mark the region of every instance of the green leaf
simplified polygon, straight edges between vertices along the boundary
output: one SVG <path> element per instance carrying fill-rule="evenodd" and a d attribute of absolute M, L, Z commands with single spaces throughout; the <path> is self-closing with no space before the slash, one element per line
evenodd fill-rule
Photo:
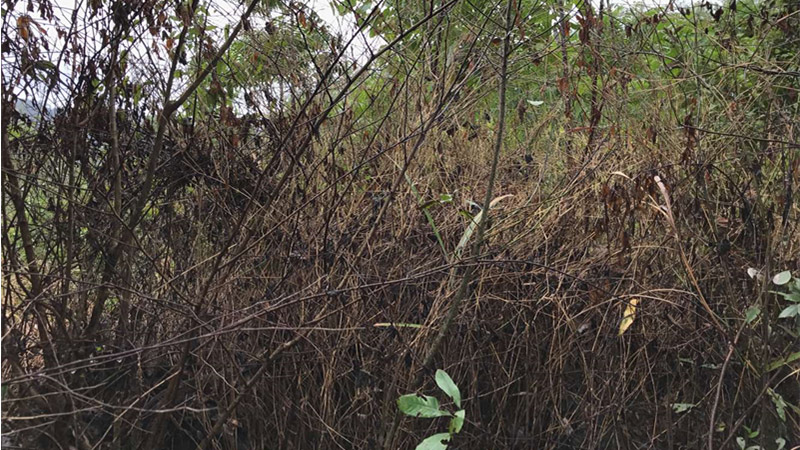
<path fill-rule="evenodd" d="M 451 203 L 453 200 L 453 196 L 450 194 L 441 194 L 439 200 L 440 203 Z"/>
<path fill-rule="evenodd" d="M 430 200 L 430 201 L 424 203 L 419 206 L 420 209 L 424 210 L 440 202 L 438 202 L 434 200 Z"/>
<path fill-rule="evenodd" d="M 692 403 L 672 403 L 671 406 L 675 412 L 679 414 L 690 410 L 696 406 L 696 404 Z"/>
<path fill-rule="evenodd" d="M 775 443 L 777 444 L 777 450 L 783 450 L 783 449 L 786 445 L 786 441 L 784 438 L 780 437 L 779 437 L 775 439 Z"/>
<path fill-rule="evenodd" d="M 791 272 L 789 271 L 784 271 L 775 275 L 772 280 L 774 284 L 779 285 L 783 285 L 787 283 L 791 280 Z"/>
<path fill-rule="evenodd" d="M 447 450 L 447 444 L 444 444 L 443 441 L 449 441 L 452 436 L 448 433 L 439 433 L 428 437 L 421 442 L 417 445 L 416 450 Z"/>
<path fill-rule="evenodd" d="M 449 426 L 449 430 L 450 434 L 455 434 L 460 432 L 463 426 L 465 419 L 465 410 L 462 409 L 456 412 L 450 422 Z"/>
<path fill-rule="evenodd" d="M 800 359 L 800 351 L 791 354 L 785 358 L 781 358 L 772 362 L 766 367 L 766 371 L 769 372 L 781 367 L 785 365 Z"/>
<path fill-rule="evenodd" d="M 796 291 L 788 294 L 784 296 L 785 299 L 796 303 L 800 303 L 800 290 Z"/>
<path fill-rule="evenodd" d="M 782 292 L 770 291 L 771 292 L 777 294 L 781 296 L 786 300 L 796 303 L 800 303 L 800 292 L 792 292 L 786 293 Z"/>
<path fill-rule="evenodd" d="M 796 304 L 790 306 L 786 308 L 779 314 L 779 318 L 791 318 L 800 315 L 800 304 Z"/>
<path fill-rule="evenodd" d="M 786 418 L 785 410 L 787 405 L 782 396 L 770 388 L 767 391 L 770 396 L 772 401 L 775 406 L 776 412 L 781 420 L 785 422 Z"/>
<path fill-rule="evenodd" d="M 461 395 L 459 389 L 452 379 L 444 370 L 438 369 L 435 374 L 435 380 L 440 389 L 446 393 L 454 402 L 458 407 L 461 407 Z"/>
<path fill-rule="evenodd" d="M 745 319 L 748 324 L 752 322 L 760 315 L 761 311 L 760 307 L 753 305 L 755 306 L 752 306 L 746 310 L 746 315 Z"/>
<path fill-rule="evenodd" d="M 48 71 L 56 71 L 57 69 L 56 65 L 50 61 L 44 60 L 40 60 L 35 62 L 35 67 L 38 69 Z"/>
<path fill-rule="evenodd" d="M 753 439 L 757 437 L 760 433 L 760 431 L 758 430 L 752 430 L 748 427 L 747 426 L 743 426 L 743 427 L 747 432 L 748 433 L 747 436 L 749 439 Z"/>
<path fill-rule="evenodd" d="M 449 412 L 439 409 L 439 401 L 434 397 L 415 394 L 407 394 L 398 398 L 397 402 L 399 410 L 407 415 L 414 417 L 431 418 L 445 416 L 450 416 Z"/>

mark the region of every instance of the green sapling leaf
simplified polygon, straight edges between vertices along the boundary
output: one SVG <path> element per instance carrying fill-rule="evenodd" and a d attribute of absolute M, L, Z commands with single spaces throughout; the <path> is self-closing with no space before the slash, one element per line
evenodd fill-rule
<path fill-rule="evenodd" d="M 444 370 L 438 369 L 435 374 L 435 378 L 436 382 L 440 389 L 446 393 L 454 402 L 458 407 L 461 407 L 461 395 L 458 387 L 451 378 Z"/>

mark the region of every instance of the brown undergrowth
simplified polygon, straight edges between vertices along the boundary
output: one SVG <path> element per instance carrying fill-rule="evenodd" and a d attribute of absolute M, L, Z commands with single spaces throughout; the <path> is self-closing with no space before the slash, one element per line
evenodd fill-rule
<path fill-rule="evenodd" d="M 541 49 L 518 46 L 509 66 L 513 96 L 494 187 L 495 199 L 481 252 L 460 257 L 461 240 L 486 193 L 496 129 L 496 46 L 477 29 L 461 41 L 475 43 L 476 62 L 440 72 L 414 64 L 431 56 L 423 49 L 394 60 L 379 54 L 349 77 L 317 80 L 328 97 L 310 89 L 266 115 L 217 105 L 193 116 L 167 101 L 138 116 L 132 104 L 124 116 L 108 113 L 105 97 L 85 99 L 59 111 L 45 127 L 14 113 L 4 77 L 3 160 L 3 431 L 21 448 L 132 449 L 136 448 L 317 449 L 379 448 L 391 429 L 398 396 L 418 389 L 412 382 L 422 372 L 424 393 L 435 389 L 432 369 L 445 369 L 461 388 L 467 421 L 452 448 L 643 449 L 735 448 L 741 436 L 771 448 L 778 437 L 795 446 L 800 435 L 797 361 L 779 362 L 797 350 L 797 331 L 777 316 L 781 304 L 768 280 L 775 272 L 799 269 L 797 112 L 788 89 L 774 95 L 767 73 L 727 111 L 697 103 L 694 80 L 664 76 L 580 33 L 569 46 L 595 56 L 562 74 L 559 59 L 541 75 L 524 72 L 543 58 Z M 476 274 L 431 367 L 421 364 L 450 307 L 467 266 Z M 409 449 L 442 423 L 405 419 L 389 446 Z M 762 93 L 776 113 L 751 122 L 746 116 Z M 637 305 L 632 325 L 621 335 L 620 322 L 628 305 Z M 545 105 L 525 107 L 527 93 L 549 93 Z M 715 103 L 725 90 L 722 81 L 702 92 Z M 424 26 L 443 27 L 432 11 Z M 163 128 L 163 154 L 152 151 Z M 360 86 L 370 64 L 381 67 Z M 747 275 L 747 268 L 760 269 L 766 280 Z"/>

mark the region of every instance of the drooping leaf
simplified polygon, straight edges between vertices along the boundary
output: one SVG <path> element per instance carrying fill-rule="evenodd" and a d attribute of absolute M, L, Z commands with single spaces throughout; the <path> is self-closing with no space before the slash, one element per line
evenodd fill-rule
<path fill-rule="evenodd" d="M 620 322 L 618 335 L 620 336 L 626 332 L 634 322 L 636 314 L 636 311 L 639 300 L 638 298 L 634 298 L 629 301 L 626 307 L 623 314 L 621 322 Z"/>
<path fill-rule="evenodd" d="M 435 380 L 440 389 L 446 393 L 454 402 L 458 407 L 461 407 L 461 396 L 460 391 L 458 387 L 451 378 L 444 370 L 438 369 L 435 374 Z"/>
<path fill-rule="evenodd" d="M 800 359 L 800 351 L 791 354 L 784 358 L 780 358 L 772 362 L 766 367 L 766 371 L 769 372 Z"/>
<path fill-rule="evenodd" d="M 785 422 L 786 418 L 785 410 L 787 406 L 786 402 L 781 395 L 770 388 L 767 391 L 775 407 L 777 414 L 781 420 Z"/>
<path fill-rule="evenodd" d="M 482 219 L 483 211 L 479 211 L 473 218 L 461 238 L 455 250 L 455 254 L 457 258 L 460 258 L 463 251 L 466 247 L 473 233 L 474 233 Z M 495 206 L 500 201 L 514 195 L 509 194 L 497 197 L 490 202 L 490 208 Z"/>
<path fill-rule="evenodd" d="M 446 416 L 450 416 L 450 413 L 439 408 L 439 403 L 437 398 L 431 396 L 412 394 L 400 396 L 397 401 L 398 407 L 404 414 L 414 417 L 431 418 Z"/>
<path fill-rule="evenodd" d="M 428 437 L 421 442 L 417 445 L 416 450 L 446 450 L 448 445 L 442 442 L 449 442 L 451 435 L 448 433 L 439 433 Z"/>

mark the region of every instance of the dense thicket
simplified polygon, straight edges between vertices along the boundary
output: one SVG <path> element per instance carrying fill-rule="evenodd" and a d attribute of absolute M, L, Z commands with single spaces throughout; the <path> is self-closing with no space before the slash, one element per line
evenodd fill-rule
<path fill-rule="evenodd" d="M 800 445 L 800 312 L 787 316 L 794 279 L 782 287 L 770 282 L 775 273 L 800 269 L 797 188 L 800 171 L 800 4 L 790 0 L 675 3 L 650 8 L 578 1 L 334 1 L 344 25 L 337 29 L 302 2 L 273 0 L 223 3 L 200 0 L 93 0 L 70 7 L 49 0 L 5 1 L 2 7 L 2 431 L 8 448 L 136 449 L 411 448 L 443 422 L 399 417 L 395 400 L 407 392 L 432 393 L 434 369 L 445 369 L 462 389 L 467 423 L 450 444 L 454 448 L 776 448 Z"/>

